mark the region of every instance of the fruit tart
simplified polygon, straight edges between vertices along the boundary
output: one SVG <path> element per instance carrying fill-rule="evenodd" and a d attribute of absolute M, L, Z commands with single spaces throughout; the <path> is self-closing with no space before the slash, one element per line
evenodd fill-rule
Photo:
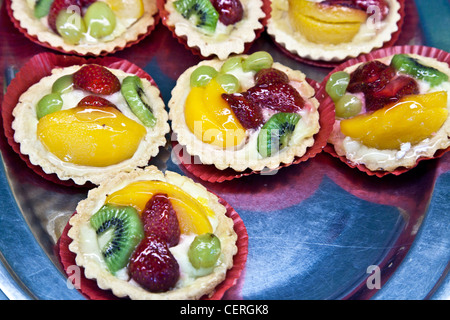
<path fill-rule="evenodd" d="M 12 18 L 19 22 L 21 28 L 31 37 L 35 39 L 41 44 L 47 45 L 60 51 L 82 55 L 102 55 L 116 51 L 140 40 L 151 31 L 156 23 L 157 11 L 156 0 L 11 0 Z"/>
<path fill-rule="evenodd" d="M 400 14 L 401 4 L 399 0 L 272 0 L 272 13 L 267 25 L 267 31 L 278 45 L 295 56 L 310 60 L 318 60 L 332 62 L 341 61 L 349 57 L 355 57 L 363 53 L 367 53 L 376 48 L 380 48 L 385 43 L 391 40 L 392 34 L 399 30 L 399 25 L 403 21 Z"/>
<path fill-rule="evenodd" d="M 212 57 L 216 56 L 220 59 L 225 59 L 231 54 L 237 54 L 244 53 L 250 43 L 254 41 L 262 31 L 266 22 L 266 14 L 263 0 L 168 0 L 165 2 L 162 0 L 160 6 L 160 13 L 162 16 L 162 21 L 172 32 L 177 38 L 195 53 L 205 57 Z"/>
<path fill-rule="evenodd" d="M 95 64 L 86 64 L 52 69 L 52 73 L 30 87 L 22 94 L 12 112 L 14 119 L 11 126 L 14 131 L 14 141 L 20 145 L 20 153 L 29 157 L 29 161 L 36 166 L 40 166 L 46 174 L 56 174 L 60 181 L 72 180 L 76 185 L 83 185 L 88 182 L 95 184 L 115 173 L 131 170 L 138 166 L 146 166 L 151 157 L 158 155 L 160 145 L 164 146 L 166 142 L 165 134 L 169 133 L 168 115 L 158 89 L 149 80 L 124 71 Z"/>
<path fill-rule="evenodd" d="M 84 269 L 85 276 L 89 279 L 96 279 L 98 286 L 102 289 L 111 289 L 114 295 L 134 299 L 197 299 L 212 294 L 217 285 L 225 279 L 227 271 L 233 266 L 233 258 L 238 250 L 236 243 L 238 237 L 233 227 L 233 220 L 226 215 L 226 208 L 220 203 L 218 198 L 201 185 L 186 177 L 173 172 L 163 173 L 152 166 L 126 173 L 120 173 L 97 188 L 89 191 L 87 198 L 79 203 L 69 223 L 71 227 L 67 234 L 73 240 L 68 249 L 76 254 L 76 264 Z"/>
<path fill-rule="evenodd" d="M 438 150 L 446 150 L 450 145 L 450 120 L 448 115 L 450 108 L 450 101 L 447 96 L 450 91 L 449 75 L 450 71 L 448 65 L 433 58 L 411 53 L 397 53 L 392 55 L 354 64 L 343 69 L 332 73 L 326 81 L 326 90 L 333 101 L 336 109 L 336 121 L 329 140 L 338 156 L 344 157 L 351 166 L 364 166 L 364 170 L 370 174 L 374 172 L 390 172 L 401 173 L 415 166 L 418 160 L 432 158 Z"/>
<path fill-rule="evenodd" d="M 172 128 L 180 145 L 185 146 L 187 153 L 193 156 L 198 156 L 202 164 L 209 165 L 213 164 L 219 170 L 230 168 L 239 172 L 249 168 L 254 171 L 260 171 L 264 169 L 276 169 L 282 164 L 291 164 L 296 157 L 301 157 L 314 143 L 314 136 L 320 129 L 318 108 L 319 104 L 315 96 L 315 91 L 307 82 L 304 74 L 273 61 L 272 56 L 263 50 L 249 55 L 237 55 L 223 61 L 216 59 L 201 62 L 185 71 L 178 79 L 169 102 L 169 117 L 172 121 Z"/>

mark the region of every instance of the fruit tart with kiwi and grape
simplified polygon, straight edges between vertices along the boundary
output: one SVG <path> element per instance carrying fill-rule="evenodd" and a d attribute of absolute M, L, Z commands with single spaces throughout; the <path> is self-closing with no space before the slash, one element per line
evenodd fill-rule
<path fill-rule="evenodd" d="M 330 62 L 341 61 L 349 57 L 354 57 L 380 47 L 391 39 L 393 33 L 399 30 L 398 24 L 401 20 L 400 10 L 402 4 L 397 0 L 336 0 L 332 1 L 324 0 L 272 0 L 272 13 L 267 25 L 267 31 L 278 44 L 292 54 L 305 59 L 326 61 Z"/>
<path fill-rule="evenodd" d="M 175 35 L 193 51 L 204 57 L 212 57 L 216 56 L 220 59 L 225 59 L 231 54 L 239 54 L 244 52 L 248 44 L 253 42 L 264 26 L 262 21 L 266 16 L 263 7 L 263 0 L 167 0 L 162 11 L 164 14 L 162 21 Z"/>
<path fill-rule="evenodd" d="M 12 125 L 14 132 L 14 139 L 20 146 L 20 152 L 28 157 L 32 164 L 41 167 L 46 174 L 56 174 L 59 180 L 73 180 L 75 184 L 83 185 L 88 182 L 96 184 L 113 174 L 146 165 L 150 159 L 158 154 L 160 146 L 164 146 L 166 142 L 165 134 L 169 133 L 168 115 L 158 89 L 149 80 L 117 69 L 105 67 L 97 64 L 86 64 L 60 68 L 54 68 L 51 75 L 43 78 L 24 92 L 12 112 L 14 118 Z"/>
<path fill-rule="evenodd" d="M 48 43 L 51 47 L 61 51 L 83 55 L 98 55 L 110 53 L 123 48 L 129 43 L 135 42 L 147 33 L 156 22 L 154 17 L 157 13 L 156 0 L 11 0 L 11 6 L 13 17 L 20 23 L 20 27 L 26 30 L 27 34 L 38 39 L 39 43 Z"/>
<path fill-rule="evenodd" d="M 438 150 L 447 149 L 450 145 L 450 120 L 448 115 L 450 108 L 450 101 L 448 97 L 450 90 L 450 69 L 446 63 L 438 61 L 433 58 L 412 54 L 402 53 L 353 65 L 342 70 L 332 73 L 326 83 L 326 90 L 334 102 L 336 110 L 336 120 L 329 142 L 333 145 L 337 155 L 345 157 L 352 165 L 363 165 L 370 171 L 392 172 L 398 168 L 410 168 L 415 166 L 418 159 L 431 158 Z"/>
<path fill-rule="evenodd" d="M 239 173 L 249 168 L 254 171 L 278 168 L 282 164 L 291 164 L 296 157 L 301 157 L 314 143 L 314 136 L 320 129 L 318 108 L 319 104 L 315 96 L 315 91 L 307 82 L 304 74 L 274 61 L 270 53 L 259 51 L 249 55 L 237 55 L 223 61 L 216 59 L 202 62 L 186 70 L 178 79 L 169 102 L 169 117 L 172 121 L 172 129 L 180 145 L 185 146 L 188 153 L 192 156 L 198 156 L 202 164 L 213 165 L 220 170 L 231 168 Z"/>
<path fill-rule="evenodd" d="M 220 203 L 218 198 L 201 185 L 184 176 L 168 171 L 162 172 L 152 166 L 126 173 L 120 173 L 98 187 L 89 191 L 87 198 L 79 203 L 69 223 L 71 227 L 67 234 L 73 240 L 68 249 L 76 254 L 76 264 L 84 268 L 85 277 L 95 279 L 101 289 L 109 289 L 118 297 L 128 297 L 132 299 L 198 299 L 213 293 L 215 287 L 225 279 L 227 271 L 233 266 L 233 257 L 238 251 L 236 243 L 238 236 L 234 230 L 234 221 L 226 215 L 227 209 Z"/>

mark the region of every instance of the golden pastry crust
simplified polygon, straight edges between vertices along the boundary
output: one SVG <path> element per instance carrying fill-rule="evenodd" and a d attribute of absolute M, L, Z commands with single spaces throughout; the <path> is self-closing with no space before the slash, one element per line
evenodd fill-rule
<path fill-rule="evenodd" d="M 450 116 L 449 116 L 440 129 L 431 137 L 424 140 L 417 144 L 404 149 L 394 150 L 382 150 L 365 146 L 361 143 L 349 137 L 344 136 L 340 130 L 340 122 L 337 118 L 328 141 L 333 145 L 337 155 L 344 156 L 351 162 L 357 164 L 364 164 L 370 171 L 378 171 L 378 170 L 391 172 L 400 167 L 410 168 L 414 166 L 419 158 L 428 158 L 433 157 L 436 151 L 450 147 Z M 432 58 L 420 56 L 415 54 L 407 54 L 410 56 L 417 59 L 424 64 L 435 68 L 445 73 L 450 76 L 450 68 L 446 63 L 438 61 Z M 444 90 L 450 93 L 450 82 L 445 83 L 430 89 L 426 85 L 421 88 L 420 94 Z M 377 59 L 378 60 L 388 65 L 391 61 L 393 56 Z M 343 69 L 347 72 L 350 73 L 356 69 L 361 63 Z M 450 114 L 450 99 L 447 100 L 447 108 Z"/>
<path fill-rule="evenodd" d="M 27 0 L 11 0 L 11 7 L 14 18 L 19 22 L 21 27 L 31 36 L 35 37 L 42 43 L 48 43 L 52 48 L 61 49 L 66 52 L 73 53 L 80 55 L 93 55 L 95 56 L 111 52 L 120 48 L 123 48 L 130 42 L 136 41 L 142 35 L 146 33 L 149 27 L 155 24 L 155 15 L 157 12 L 156 0 L 144 0 L 144 14 L 136 21 L 113 38 L 106 41 L 99 40 L 98 43 L 91 43 L 87 42 L 83 44 L 74 45 L 66 43 L 63 38 L 54 32 L 49 28 L 45 17 L 40 20 L 34 17 L 33 8 L 30 7 Z"/>
<path fill-rule="evenodd" d="M 251 130 L 249 130 L 246 142 L 236 150 L 233 148 L 223 149 L 203 142 L 192 133 L 186 124 L 184 113 L 185 101 L 190 89 L 190 75 L 198 66 L 205 65 L 211 66 L 219 70 L 223 62 L 217 59 L 200 62 L 198 65 L 189 68 L 179 77 L 172 93 L 172 97 L 169 103 L 169 117 L 172 121 L 172 129 L 176 136 L 177 141 L 184 146 L 190 155 L 197 156 L 203 164 L 213 164 L 219 170 L 230 168 L 240 172 L 249 168 L 255 171 L 260 171 L 266 168 L 271 169 L 277 169 L 282 163 L 288 164 L 293 162 L 296 157 L 300 157 L 305 154 L 306 150 L 314 144 L 314 136 L 320 129 L 318 108 L 320 104 L 315 97 L 315 91 L 306 81 L 305 75 L 301 72 L 277 63 L 272 66 L 284 72 L 288 75 L 291 84 L 300 94 L 306 103 L 300 114 L 302 116 L 287 147 L 272 156 L 263 158 L 257 151 L 257 138 L 259 130 L 250 134 Z M 251 83 L 246 87 L 242 87 L 242 92 L 255 84 Z"/>
<path fill-rule="evenodd" d="M 51 87 L 55 80 L 64 75 L 72 74 L 83 66 L 77 65 L 65 68 L 55 68 L 50 76 L 45 77 L 31 87 L 20 96 L 19 101 L 13 112 L 14 119 L 12 123 L 14 131 L 14 140 L 20 144 L 20 152 L 28 156 L 31 163 L 41 167 L 45 173 L 50 174 L 55 173 L 61 181 L 72 179 L 77 185 L 84 185 L 87 181 L 97 185 L 104 179 L 120 171 L 129 171 L 139 166 L 146 166 L 150 158 L 157 155 L 160 147 L 166 144 L 165 136 L 170 130 L 168 122 L 168 115 L 165 109 L 165 105 L 160 96 L 160 91 L 146 79 L 141 78 L 145 93 L 148 98 L 154 114 L 157 119 L 156 125 L 152 128 L 146 128 L 147 132 L 132 158 L 107 167 L 94 167 L 77 165 L 62 161 L 46 149 L 37 136 L 37 127 L 38 121 L 35 109 L 38 101 L 45 95 L 51 92 Z M 81 90 L 77 90 L 62 95 L 64 102 L 63 109 L 74 108 L 80 99 L 89 94 Z M 139 123 L 142 123 L 130 110 L 120 92 L 111 96 L 118 109 L 127 117 Z M 120 70 L 107 68 L 121 80 L 129 74 Z"/>
<path fill-rule="evenodd" d="M 205 295 L 213 295 L 215 287 L 225 279 L 227 270 L 233 266 L 233 257 L 237 252 L 237 235 L 233 228 L 234 224 L 232 219 L 226 216 L 226 208 L 220 204 L 218 198 L 201 185 L 186 177 L 173 172 L 162 172 L 153 166 L 142 169 L 137 169 L 129 173 L 122 173 L 117 175 L 104 184 L 95 189 L 90 190 L 87 198 L 79 203 L 76 209 L 77 214 L 72 217 L 69 222 L 72 227 L 67 234 L 73 240 L 68 249 L 76 254 L 76 264 L 85 268 L 85 276 L 90 279 L 95 279 L 99 287 L 106 290 L 111 289 L 115 296 L 141 300 L 172 299 L 177 300 L 198 299 Z M 129 281 L 114 276 L 102 266 L 101 261 L 89 254 L 85 254 L 81 240 L 82 233 L 85 228 L 90 228 L 88 219 L 104 204 L 107 195 L 118 190 L 135 181 L 147 181 L 154 180 L 164 181 L 180 188 L 195 198 L 206 199 L 208 206 L 215 214 L 218 221 L 214 233 L 221 240 L 221 255 L 218 263 L 212 273 L 195 279 L 190 283 L 180 283 L 172 290 L 161 293 L 152 293 Z"/>
<path fill-rule="evenodd" d="M 369 27 L 369 19 L 360 29 L 359 33 L 355 36 L 351 42 L 334 45 L 318 44 L 309 41 L 299 33 L 295 32 L 288 15 L 289 5 L 288 0 L 272 0 L 272 13 L 267 25 L 267 31 L 274 39 L 279 44 L 292 53 L 302 58 L 334 62 L 335 61 L 341 61 L 347 58 L 356 57 L 363 53 L 367 53 L 376 48 L 382 47 L 384 43 L 388 42 L 392 36 L 398 29 L 397 24 L 401 18 L 399 11 L 401 6 L 397 0 L 387 0 L 390 10 L 386 18 L 381 23 L 381 27 L 377 30 Z"/>
<path fill-rule="evenodd" d="M 244 16 L 242 20 L 234 25 L 226 27 L 219 22 L 217 27 L 215 36 L 210 36 L 205 34 L 189 21 L 184 18 L 175 8 L 173 4 L 175 0 L 168 0 L 165 5 L 165 9 L 170 12 L 166 24 L 175 28 L 175 33 L 178 37 L 185 38 L 189 47 L 199 49 L 202 56 L 207 57 L 214 55 L 221 59 L 225 59 L 230 55 L 243 53 L 245 49 L 245 44 L 253 41 L 256 37 L 256 31 L 264 26 L 259 21 L 266 16 L 262 8 L 263 0 L 241 0 L 244 10 Z M 219 29 L 221 29 L 220 35 L 217 35 Z"/>

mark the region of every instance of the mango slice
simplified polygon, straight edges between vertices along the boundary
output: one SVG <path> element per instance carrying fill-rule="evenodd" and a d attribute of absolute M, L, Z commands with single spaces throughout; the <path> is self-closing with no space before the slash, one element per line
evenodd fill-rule
<path fill-rule="evenodd" d="M 144 209 L 146 204 L 154 194 L 159 193 L 167 194 L 176 212 L 180 227 L 181 233 L 186 234 L 194 233 L 195 234 L 201 234 L 209 232 L 213 232 L 211 224 L 207 216 L 214 216 L 213 211 L 196 199 L 177 186 L 161 181 L 139 181 L 130 184 L 124 188 L 113 193 L 106 198 L 106 203 L 128 206 L 133 206 L 141 214 Z"/>
<path fill-rule="evenodd" d="M 218 83 L 214 78 L 204 87 L 193 87 L 187 97 L 185 104 L 185 117 L 186 123 L 191 132 L 193 132 L 196 137 L 204 142 L 223 148 L 233 147 L 238 145 L 242 142 L 246 135 L 245 130 L 235 116 L 232 110 L 226 101 L 222 99 L 221 94 L 226 92 Z"/>
<path fill-rule="evenodd" d="M 447 102 L 447 91 L 439 91 L 431 93 L 419 95 L 413 95 L 404 97 L 397 102 L 386 106 L 372 113 L 359 115 L 353 118 L 344 120 L 340 123 L 342 133 L 347 136 L 359 141 L 366 146 L 379 149 L 399 149 L 401 144 L 409 142 L 413 145 L 427 138 L 440 129 L 440 128 L 446 120 L 448 115 Z"/>
<path fill-rule="evenodd" d="M 71 109 L 58 111 L 47 115 L 40 119 L 37 126 L 37 134 L 39 139 L 50 152 L 63 161 L 79 165 L 102 167 L 116 164 L 133 157 L 147 130 L 140 124 L 124 116 L 120 111 L 113 107 L 94 108 L 90 107 L 76 107 Z"/>

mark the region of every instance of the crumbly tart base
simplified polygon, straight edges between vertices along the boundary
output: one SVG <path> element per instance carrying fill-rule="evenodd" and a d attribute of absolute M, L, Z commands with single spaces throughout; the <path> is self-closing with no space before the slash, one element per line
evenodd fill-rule
<path fill-rule="evenodd" d="M 224 61 L 216 59 L 201 62 L 197 65 L 189 68 L 178 78 L 176 85 L 172 91 L 172 97 L 169 103 L 169 118 L 172 122 L 172 130 L 176 135 L 175 139 L 182 145 L 186 147 L 186 151 L 192 156 L 198 156 L 202 164 L 213 165 L 220 170 L 231 168 L 236 171 L 240 172 L 249 168 L 255 171 L 260 171 L 264 169 L 276 169 L 282 164 L 291 164 L 296 157 L 300 157 L 305 154 L 306 150 L 314 144 L 314 136 L 320 129 L 318 108 L 319 104 L 318 100 L 314 97 L 315 91 L 307 82 L 304 74 L 297 70 L 293 70 L 279 63 L 274 62 L 273 67 L 285 72 L 291 81 L 295 81 L 295 87 L 308 105 L 309 110 L 301 113 L 302 117 L 299 122 L 288 146 L 273 156 L 264 158 L 258 154 L 256 146 L 257 142 L 258 131 L 254 131 L 248 135 L 244 145 L 233 148 L 223 149 L 201 141 L 190 130 L 186 124 L 184 113 L 185 101 L 190 90 L 190 75 L 198 66 L 209 65 L 219 70 Z M 243 87 L 243 91 L 249 88 Z"/>
<path fill-rule="evenodd" d="M 382 150 L 365 146 L 356 140 L 343 135 L 340 130 L 340 121 L 336 120 L 328 142 L 334 146 L 337 156 L 343 156 L 352 163 L 357 164 L 362 164 L 371 171 L 386 171 L 390 172 L 401 167 L 409 168 L 415 166 L 419 158 L 429 158 L 433 157 L 437 150 L 450 148 L 450 116 L 449 116 L 440 129 L 434 135 L 407 149 L 393 150 Z M 407 54 L 417 59 L 426 65 L 433 67 L 445 73 L 450 76 L 450 68 L 446 63 L 435 60 L 435 59 L 414 54 Z M 394 56 L 389 56 L 381 59 L 376 59 L 388 65 Z M 356 69 L 361 63 L 358 63 L 343 70 L 350 73 Z M 420 94 L 424 93 L 443 90 L 441 86 L 430 91 L 426 90 L 421 90 Z M 447 87 L 443 88 L 448 92 L 450 97 L 450 83 L 447 82 Z M 450 99 L 447 100 L 447 107 L 450 113 Z"/>
<path fill-rule="evenodd" d="M 87 198 L 79 203 L 76 209 L 77 214 L 72 217 L 69 222 L 72 227 L 67 234 L 73 240 L 68 249 L 75 253 L 77 265 L 84 267 L 85 276 L 90 279 L 96 279 L 98 286 L 105 290 L 111 289 L 114 295 L 118 297 L 127 297 L 137 300 L 153 300 L 160 299 L 188 300 L 198 299 L 206 295 L 213 295 L 215 287 L 225 279 L 227 271 L 233 266 L 233 257 L 237 252 L 237 235 L 233 228 L 234 224 L 232 219 L 226 216 L 226 208 L 219 203 L 218 197 L 209 192 L 206 188 L 187 177 L 168 171 L 164 173 L 152 165 L 143 169 L 137 169 L 129 173 L 121 173 L 115 176 L 106 183 L 101 185 L 97 188 L 90 190 Z M 201 197 L 206 200 L 209 207 L 216 215 L 218 222 L 214 234 L 220 238 L 222 254 L 219 259 L 221 263 L 216 266 L 211 274 L 196 279 L 188 285 L 183 287 L 176 287 L 168 292 L 158 293 L 152 293 L 135 284 L 115 277 L 108 271 L 92 256 L 84 253 L 80 241 L 81 230 L 89 226 L 89 219 L 104 204 L 107 195 L 121 189 L 133 181 L 160 180 L 177 186 L 196 198 Z"/>
<path fill-rule="evenodd" d="M 20 152 L 28 156 L 31 163 L 41 167 L 46 174 L 55 173 L 60 180 L 72 180 L 79 185 L 83 185 L 87 182 L 97 184 L 118 172 L 132 170 L 136 167 L 147 165 L 150 158 L 156 156 L 159 152 L 159 147 L 166 144 L 166 135 L 170 130 L 168 122 L 168 115 L 165 109 L 165 105 L 160 96 L 160 91 L 146 79 L 141 78 L 145 93 L 148 98 L 157 122 L 153 128 L 146 128 L 147 132 L 132 158 L 111 166 L 99 167 L 82 166 L 62 161 L 46 149 L 37 136 L 37 126 L 38 122 L 35 109 L 38 101 L 46 94 L 50 93 L 53 82 L 63 75 L 72 74 L 83 66 L 76 65 L 65 68 L 55 68 L 50 76 L 45 77 L 31 87 L 20 96 L 19 101 L 13 112 L 14 119 L 12 125 L 14 132 L 14 140 L 20 144 Z M 140 123 L 139 119 L 132 113 L 119 91 L 112 101 L 124 115 Z M 88 93 L 77 89 L 77 100 L 73 103 L 64 104 L 62 109 L 71 108 Z M 121 70 L 108 68 L 113 73 L 121 80 L 129 74 Z M 75 94 L 71 92 L 62 96 L 65 101 L 65 95 Z"/>
<path fill-rule="evenodd" d="M 148 28 L 155 23 L 155 15 L 157 12 L 156 0 L 148 0 L 144 1 L 144 15 L 131 25 L 123 32 L 112 40 L 102 42 L 85 44 L 74 45 L 64 42 L 63 38 L 50 29 L 46 21 L 46 17 L 40 20 L 34 17 L 33 11 L 27 3 L 27 0 L 11 0 L 11 8 L 14 18 L 19 22 L 21 27 L 31 36 L 36 38 L 40 43 L 48 43 L 51 47 L 62 50 L 69 53 L 75 53 L 79 55 L 92 55 L 96 56 L 105 52 L 107 53 L 112 52 L 118 48 L 124 48 L 130 42 L 136 41 L 139 37 L 147 32 Z"/>
<path fill-rule="evenodd" d="M 169 14 L 168 18 L 166 22 L 168 26 L 174 27 L 176 36 L 186 39 L 189 47 L 198 49 L 203 57 L 216 56 L 220 59 L 224 59 L 233 54 L 239 54 L 244 52 L 246 43 L 251 43 L 256 37 L 256 31 L 264 26 L 258 21 L 266 16 L 262 8 L 263 4 L 263 0 L 240 0 L 244 7 L 244 18 L 233 26 L 229 26 L 227 31 L 219 36 L 209 36 L 204 33 L 192 23 L 184 18 L 175 8 L 173 4 L 176 0 L 166 0 L 165 8 Z"/>
<path fill-rule="evenodd" d="M 316 60 L 334 62 L 341 61 L 345 59 L 358 56 L 364 53 L 368 53 L 374 49 L 382 47 L 384 43 L 388 42 L 392 36 L 398 29 L 397 23 L 401 20 L 400 9 L 400 3 L 396 0 L 386 0 L 389 4 L 390 10 L 388 15 L 381 23 L 381 28 L 375 32 L 370 29 L 368 22 L 362 25 L 359 33 L 355 36 L 351 42 L 334 45 L 318 44 L 309 41 L 298 32 L 296 32 L 290 21 L 288 13 L 289 7 L 288 0 L 273 0 L 271 17 L 267 24 L 267 33 L 272 36 L 276 42 L 292 53 L 302 58 L 312 60 Z"/>

